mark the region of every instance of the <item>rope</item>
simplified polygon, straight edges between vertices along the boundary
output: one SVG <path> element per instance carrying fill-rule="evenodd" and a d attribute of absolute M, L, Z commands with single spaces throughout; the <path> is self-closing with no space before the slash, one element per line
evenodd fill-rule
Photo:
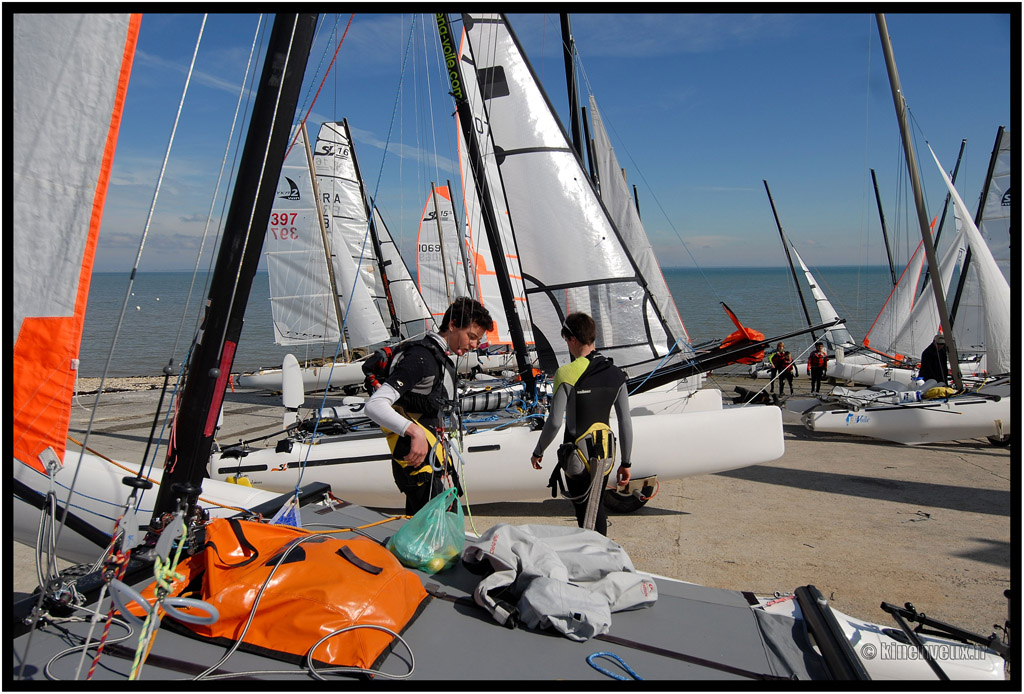
<path fill-rule="evenodd" d="M 629 678 L 614 673 L 598 665 L 594 661 L 598 658 L 607 658 L 615 661 L 635 680 L 643 680 L 622 658 L 615 654 L 610 652 L 594 652 L 586 658 L 586 662 L 597 671 L 614 679 L 625 681 Z"/>

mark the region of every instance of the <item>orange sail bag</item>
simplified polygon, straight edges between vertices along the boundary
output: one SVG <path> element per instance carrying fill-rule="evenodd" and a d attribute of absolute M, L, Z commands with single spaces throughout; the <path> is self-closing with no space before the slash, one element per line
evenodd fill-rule
<path fill-rule="evenodd" d="M 229 519 L 213 519 L 205 528 L 206 540 L 201 551 L 179 563 L 176 571 L 184 577 L 172 583 L 171 596 L 198 598 L 215 606 L 220 618 L 211 624 L 174 623 L 203 639 L 228 646 L 241 639 L 241 649 L 296 663 L 304 663 L 309 650 L 322 638 L 340 629 L 357 625 L 381 626 L 400 634 L 424 608 L 429 599 L 418 576 L 402 566 L 388 550 L 372 540 L 362 538 L 344 539 L 287 526 Z M 333 636 L 317 647 L 312 660 L 322 665 L 376 668 L 391 650 L 395 640 L 391 634 L 375 628 L 355 628 Z M 141 594 L 151 605 L 155 600 L 156 582 Z M 262 588 L 253 622 L 243 631 Z"/>

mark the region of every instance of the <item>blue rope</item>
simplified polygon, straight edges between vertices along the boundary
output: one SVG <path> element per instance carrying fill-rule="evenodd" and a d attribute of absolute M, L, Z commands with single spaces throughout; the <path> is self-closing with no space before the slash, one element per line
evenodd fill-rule
<path fill-rule="evenodd" d="M 637 675 L 622 658 L 611 652 L 595 652 L 586 658 L 587 663 L 596 670 L 614 679 L 625 681 L 629 678 L 614 673 L 596 664 L 594 660 L 600 657 L 606 657 L 615 661 L 635 680 L 643 680 L 643 678 Z"/>

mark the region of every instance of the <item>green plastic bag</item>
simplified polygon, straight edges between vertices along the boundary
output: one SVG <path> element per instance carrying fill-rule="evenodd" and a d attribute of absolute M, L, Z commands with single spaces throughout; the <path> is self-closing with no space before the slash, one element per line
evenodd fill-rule
<path fill-rule="evenodd" d="M 433 574 L 451 566 L 461 554 L 465 539 L 464 515 L 455 488 L 450 488 L 431 499 L 388 540 L 387 547 L 404 565 Z M 455 512 L 447 510 L 454 500 Z"/>

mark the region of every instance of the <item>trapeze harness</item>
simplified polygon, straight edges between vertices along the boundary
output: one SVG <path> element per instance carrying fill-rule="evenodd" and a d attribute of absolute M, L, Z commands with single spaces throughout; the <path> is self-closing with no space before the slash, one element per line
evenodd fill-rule
<path fill-rule="evenodd" d="M 557 496 L 559 488 L 565 496 L 565 488 L 561 472 L 572 476 L 581 475 L 591 459 L 612 459 L 615 454 L 615 439 L 607 422 L 610 411 L 626 378 L 625 374 L 613 365 L 613 361 L 595 351 L 584 357 L 579 358 L 558 370 L 555 380 L 555 393 L 563 383 L 569 385 L 566 409 L 566 423 L 563 443 L 558 450 L 558 461 L 549 479 L 548 487 L 552 489 L 552 497 Z M 542 447 L 539 441 L 535 454 Z M 623 461 L 623 465 L 628 467 L 628 461 Z M 604 472 L 603 476 L 610 472 L 610 468 Z"/>
<path fill-rule="evenodd" d="M 397 388 L 391 377 L 401 360 L 411 354 L 426 351 L 438 365 L 438 369 L 428 390 L 418 383 L 409 391 L 402 394 L 394 404 L 395 409 L 425 429 L 430 451 L 422 463 L 415 467 L 403 461 L 411 446 L 411 438 L 392 432 L 387 434 L 387 440 L 392 452 L 392 467 L 395 483 L 403 493 L 430 481 L 432 473 L 449 472 L 460 496 L 463 492 L 456 472 L 443 445 L 439 441 L 439 434 L 444 428 L 445 419 L 454 415 L 456 402 L 454 398 L 456 378 L 455 366 L 434 338 L 427 336 L 419 340 L 408 342 L 394 353 L 389 369 L 388 383 Z"/>

